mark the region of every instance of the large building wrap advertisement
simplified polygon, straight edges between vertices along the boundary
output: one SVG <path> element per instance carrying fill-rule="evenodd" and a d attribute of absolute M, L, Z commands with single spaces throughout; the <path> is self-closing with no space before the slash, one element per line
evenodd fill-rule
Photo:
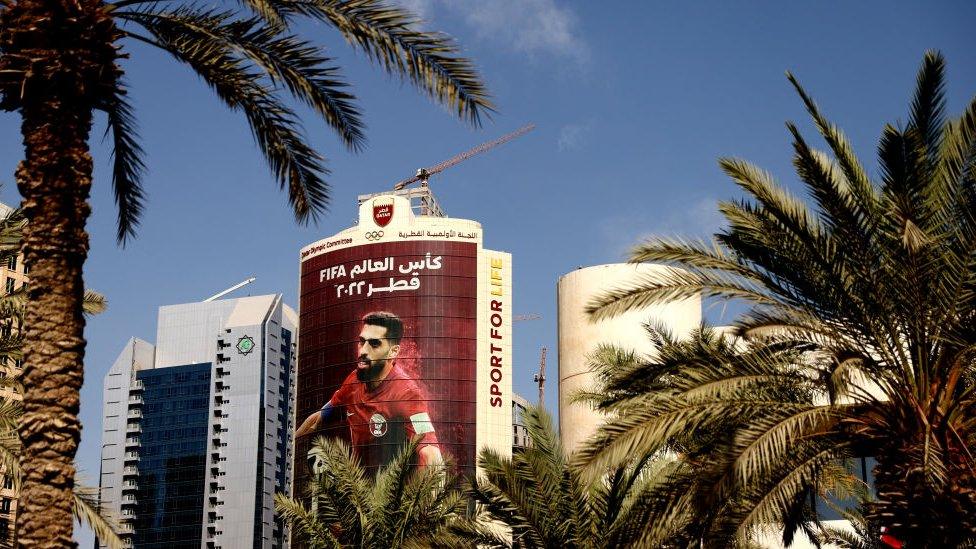
<path fill-rule="evenodd" d="M 479 275 L 480 231 L 436 230 L 406 230 L 390 219 L 409 215 L 409 202 L 391 200 L 361 207 L 360 225 L 305 248 L 301 267 L 299 361 L 297 404 L 296 458 L 309 464 L 298 463 L 298 490 L 314 466 L 314 459 L 307 459 L 311 441 L 319 435 L 348 441 L 364 466 L 374 468 L 386 465 L 411 438 L 420 441 L 411 461 L 419 466 L 451 461 L 459 473 L 473 474 L 476 462 L 478 397 L 479 309 Z"/>

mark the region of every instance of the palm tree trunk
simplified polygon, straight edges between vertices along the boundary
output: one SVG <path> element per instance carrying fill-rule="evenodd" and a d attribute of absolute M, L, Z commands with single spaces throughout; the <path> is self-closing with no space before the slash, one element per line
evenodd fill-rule
<path fill-rule="evenodd" d="M 84 331 L 82 268 L 87 255 L 88 237 L 84 229 L 89 210 L 87 200 L 91 183 L 92 162 L 87 143 L 91 122 L 91 112 L 54 100 L 23 108 L 22 132 L 27 153 L 16 174 L 28 220 L 24 237 L 26 260 L 30 266 L 31 282 L 25 320 L 24 414 L 20 422 L 19 432 L 24 448 L 21 460 L 23 475 L 20 510 L 17 516 L 18 541 L 24 547 L 72 547 L 72 493 L 75 471 L 73 462 L 81 434 L 79 392 L 83 381 Z"/>
<path fill-rule="evenodd" d="M 878 527 L 885 526 L 888 533 L 910 548 L 928 548 L 961 547 L 969 540 L 976 539 L 976 478 L 971 465 L 958 446 L 946 443 L 942 446 L 950 450 L 933 459 L 941 459 L 946 483 L 936 488 L 925 481 L 920 458 L 923 454 L 920 443 L 880 453 L 875 471 L 876 501 L 871 504 L 868 518 Z"/>
<path fill-rule="evenodd" d="M 20 110 L 26 156 L 15 175 L 28 222 L 24 232 L 24 251 L 31 278 L 25 325 L 24 413 L 20 421 L 22 484 L 17 524 L 19 547 L 72 547 L 74 468 L 73 462 L 81 434 L 79 392 L 83 382 L 84 331 L 82 270 L 89 244 L 85 226 L 90 210 L 87 201 L 93 173 L 88 144 L 94 106 L 105 99 L 105 89 L 112 89 L 116 78 L 114 41 L 119 36 L 102 0 L 20 0 L 6 8 L 0 17 L 0 45 L 5 75 L 21 75 L 16 81 L 4 81 L 4 108 Z"/>

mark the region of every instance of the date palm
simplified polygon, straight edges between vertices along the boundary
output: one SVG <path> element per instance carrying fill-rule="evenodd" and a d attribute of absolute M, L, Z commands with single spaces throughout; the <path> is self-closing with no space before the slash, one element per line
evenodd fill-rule
<path fill-rule="evenodd" d="M 722 452 L 740 472 L 738 482 L 768 486 L 739 528 L 740 535 L 762 523 L 784 522 L 825 466 L 847 456 L 875 456 L 877 500 L 868 507 L 867 519 L 910 547 L 954 547 L 976 534 L 976 322 L 976 103 L 973 99 L 959 119 L 945 120 L 944 61 L 940 53 L 925 54 L 906 125 L 884 127 L 878 148 L 879 178 L 873 182 L 840 130 L 828 122 L 794 78 L 790 77 L 832 154 L 813 149 L 791 123 L 797 175 L 812 197 L 812 206 L 788 193 L 759 168 L 737 159 L 721 160 L 722 169 L 747 193 L 748 199 L 720 204 L 729 226 L 712 241 L 654 240 L 637 246 L 631 260 L 669 263 L 684 268 L 664 280 L 611 290 L 590 308 L 597 318 L 647 304 L 696 294 L 747 301 L 751 308 L 736 324 L 752 351 L 770 355 L 749 369 L 706 368 L 707 356 L 682 392 L 662 398 L 653 389 L 636 398 L 648 401 L 643 410 L 631 402 L 632 415 L 614 418 L 585 455 L 591 465 L 612 463 L 630 453 L 662 447 L 670 436 L 718 425 L 731 415 L 747 414 L 752 419 L 737 431 L 737 447 Z M 762 397 L 783 378 L 814 393 L 811 402 L 798 406 L 779 398 Z"/>
<path fill-rule="evenodd" d="M 583 395 L 587 401 L 613 418 L 582 446 L 577 462 L 582 465 L 607 458 L 601 452 L 608 451 L 616 455 L 612 460 L 625 459 L 634 448 L 649 449 L 668 465 L 659 472 L 657 485 L 642 499 L 647 519 L 640 538 L 641 547 L 753 547 L 756 531 L 774 524 L 782 531 L 784 544 L 789 546 L 799 530 L 811 538 L 820 531 L 811 497 L 833 495 L 846 497 L 855 489 L 853 476 L 838 462 L 826 459 L 805 476 L 786 479 L 799 462 L 810 457 L 809 449 L 798 441 L 789 453 L 756 468 L 757 464 L 741 457 L 763 452 L 763 430 L 756 428 L 770 421 L 817 408 L 818 391 L 808 375 L 796 375 L 801 355 L 791 348 L 775 349 L 747 346 L 705 326 L 680 339 L 661 327 L 646 327 L 655 352 L 650 358 L 612 346 L 600 346 L 591 358 L 598 382 L 594 392 Z M 784 485 L 797 494 L 791 506 L 780 514 L 781 499 L 766 497 L 786 478 Z M 841 445 L 831 458 L 847 457 Z"/>
<path fill-rule="evenodd" d="M 640 539 L 647 517 L 647 499 L 653 492 L 658 464 L 647 459 L 631 459 L 603 474 L 589 476 L 572 466 L 561 445 L 549 415 L 541 408 L 529 407 L 523 415 L 530 442 L 529 447 L 509 457 L 504 457 L 490 449 L 482 450 L 478 464 L 484 476 L 473 480 L 471 491 L 474 500 L 482 505 L 489 519 L 507 526 L 511 531 L 511 543 L 503 541 L 501 546 L 524 548 L 554 548 L 575 549 L 630 546 Z"/>
<path fill-rule="evenodd" d="M 345 146 L 355 151 L 364 144 L 364 129 L 355 100 L 334 61 L 315 45 L 288 30 L 297 21 L 310 19 L 333 27 L 355 48 L 389 72 L 406 79 L 461 118 L 476 124 L 491 107 L 485 89 L 471 63 L 457 55 L 457 46 L 442 34 L 421 32 L 412 16 L 379 0 L 248 0 L 223 7 L 173 0 L 0 0 L 0 108 L 20 113 L 25 156 L 15 174 L 29 224 L 25 232 L 25 256 L 33 272 L 26 317 L 24 414 L 19 428 L 24 446 L 23 512 L 18 519 L 19 540 L 24 547 L 71 547 L 71 488 L 75 479 L 72 461 L 81 434 L 78 416 L 84 349 L 82 268 L 88 252 L 86 225 L 93 164 L 88 145 L 94 110 L 105 111 L 114 152 L 113 185 L 118 211 L 118 240 L 133 237 L 145 199 L 140 182 L 144 167 L 123 80 L 129 40 L 157 46 L 200 76 L 226 106 L 243 114 L 278 184 L 286 190 L 298 221 L 314 220 L 328 203 L 328 188 L 321 156 L 306 143 L 296 114 L 285 102 L 287 95 L 308 106 L 337 132 Z"/>
<path fill-rule="evenodd" d="M 463 493 L 444 468 L 433 466 L 415 470 L 410 462 L 416 451 L 416 443 L 406 445 L 390 464 L 380 469 L 373 478 L 353 455 L 349 446 L 341 440 L 321 438 L 314 440 L 310 454 L 317 457 L 316 471 L 306 489 L 306 497 L 299 499 L 276 493 L 275 512 L 291 525 L 293 535 L 310 549 L 354 547 L 467 547 L 465 539 L 458 535 L 463 532 L 479 540 L 483 535 L 481 529 L 466 517 L 467 503 Z"/>
<path fill-rule="evenodd" d="M 0 366 L 7 374 L 9 366 L 22 359 L 22 331 L 26 293 L 24 287 L 0 296 Z M 11 480 L 15 491 L 19 491 L 22 475 L 20 465 L 21 446 L 17 430 L 17 425 L 23 409 L 20 401 L 9 395 L 0 396 L 0 468 Z M 102 507 L 97 489 L 75 484 L 72 495 L 73 513 L 76 520 L 89 526 L 101 542 L 114 549 L 123 547 L 122 541 L 115 532 L 117 523 L 108 510 Z M 5 264 L 19 253 L 23 237 L 24 219 L 21 210 L 13 210 L 0 219 L 0 264 Z M 102 312 L 106 306 L 105 298 L 96 292 L 85 291 L 84 312 L 91 314 Z M 0 388 L 22 393 L 23 387 L 19 375 L 7 375 L 0 380 Z M 9 532 L 3 531 L 0 535 L 0 547 L 16 547 L 16 536 L 9 536 Z"/>

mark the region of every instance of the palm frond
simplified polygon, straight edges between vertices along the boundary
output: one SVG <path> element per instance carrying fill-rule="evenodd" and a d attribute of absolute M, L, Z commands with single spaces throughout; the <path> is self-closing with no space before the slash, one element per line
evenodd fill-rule
<path fill-rule="evenodd" d="M 481 117 L 493 110 L 488 93 L 471 61 L 457 55 L 458 47 L 448 36 L 439 33 L 416 31 L 419 21 L 399 6 L 389 4 L 381 0 L 290 0 L 287 5 L 297 13 L 319 19 L 335 27 L 345 38 L 349 44 L 363 52 L 389 72 L 405 78 L 438 102 L 444 104 L 459 117 L 475 125 L 480 125 Z"/>
<path fill-rule="evenodd" d="M 787 73 L 787 78 L 800 96 L 820 133 L 831 148 L 850 188 L 852 196 L 856 198 L 856 206 L 861 217 L 870 224 L 878 209 L 876 192 L 864 169 L 843 132 L 824 117 L 814 102 L 791 73 Z"/>
<path fill-rule="evenodd" d="M 150 42 L 167 51 L 177 59 L 187 64 L 208 83 L 222 101 L 231 109 L 241 111 L 247 119 L 257 143 L 282 188 L 287 186 L 290 200 L 297 221 L 304 223 L 316 219 L 324 210 L 328 201 L 328 186 L 320 174 L 328 174 L 321 162 L 322 158 L 306 142 L 301 134 L 299 121 L 293 112 L 282 102 L 273 89 L 261 83 L 261 74 L 248 68 L 248 63 L 225 44 L 211 40 L 207 34 L 196 32 L 179 21 L 156 14 L 156 18 L 140 22 L 156 39 Z"/>
<path fill-rule="evenodd" d="M 126 546 L 117 533 L 118 529 L 118 521 L 113 518 L 109 509 L 101 504 L 98 489 L 79 485 L 75 485 L 72 492 L 74 500 L 73 512 L 77 521 L 87 526 L 94 532 L 97 542 L 105 545 L 112 549 L 122 549 Z"/>
<path fill-rule="evenodd" d="M 641 309 L 651 305 L 701 297 L 715 297 L 744 299 L 755 303 L 768 304 L 774 303 L 762 287 L 751 282 L 723 272 L 695 273 L 683 270 L 671 269 L 664 273 L 644 275 L 635 281 L 604 292 L 596 296 L 586 307 L 586 313 L 595 321 L 619 315 L 630 310 Z"/>
<path fill-rule="evenodd" d="M 239 54 L 260 69 L 273 85 L 283 84 L 292 96 L 314 109 L 337 133 L 349 150 L 360 151 L 365 145 L 364 125 L 361 114 L 354 103 L 355 97 L 346 91 L 349 87 L 331 58 L 321 55 L 318 47 L 278 28 L 264 24 L 260 18 L 237 19 L 231 11 L 203 10 L 191 7 L 181 7 L 171 10 L 148 9 L 118 13 L 119 17 L 143 24 L 165 18 L 165 24 L 205 37 Z"/>
<path fill-rule="evenodd" d="M 922 65 L 918 72 L 916 90 L 912 102 L 910 119 L 909 123 L 919 134 L 926 149 L 926 155 L 930 160 L 930 166 L 934 168 L 937 153 L 941 148 L 941 141 L 943 134 L 945 102 L 944 89 L 945 60 L 941 53 L 934 51 L 930 51 L 925 54 Z"/>
<path fill-rule="evenodd" d="M 108 302 L 105 296 L 93 290 L 88 290 L 86 289 L 84 294 L 82 306 L 85 313 L 90 315 L 104 312 L 108 306 Z"/>
<path fill-rule="evenodd" d="M 302 502 L 279 493 L 275 495 L 275 513 L 282 518 L 296 530 L 295 535 L 306 542 L 311 549 L 340 549 L 344 546 L 333 536 L 328 527 L 315 512 L 308 510 Z"/>
<path fill-rule="evenodd" d="M 16 257 L 21 250 L 22 244 L 23 228 L 26 223 L 26 219 L 22 210 L 18 208 L 11 211 L 5 216 L 0 219 L 0 263 L 6 263 L 12 257 Z"/>
<path fill-rule="evenodd" d="M 112 135 L 112 146 L 113 168 L 112 182 L 117 211 L 117 242 L 124 246 L 128 239 L 134 237 L 145 202 L 145 192 L 142 186 L 142 177 L 145 172 L 145 165 L 142 159 L 144 152 L 139 144 L 131 105 L 126 98 L 127 91 L 120 81 L 113 91 L 113 96 L 101 107 L 107 114 L 106 137 L 110 131 Z"/>

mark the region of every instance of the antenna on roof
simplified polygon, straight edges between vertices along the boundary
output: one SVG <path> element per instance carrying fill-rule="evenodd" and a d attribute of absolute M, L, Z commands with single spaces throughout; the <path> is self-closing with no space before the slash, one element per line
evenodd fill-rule
<path fill-rule="evenodd" d="M 257 277 L 249 277 L 243 281 L 212 296 L 208 298 L 203 300 L 203 302 L 208 302 L 213 301 L 238 289 L 242 287 L 255 281 Z"/>

